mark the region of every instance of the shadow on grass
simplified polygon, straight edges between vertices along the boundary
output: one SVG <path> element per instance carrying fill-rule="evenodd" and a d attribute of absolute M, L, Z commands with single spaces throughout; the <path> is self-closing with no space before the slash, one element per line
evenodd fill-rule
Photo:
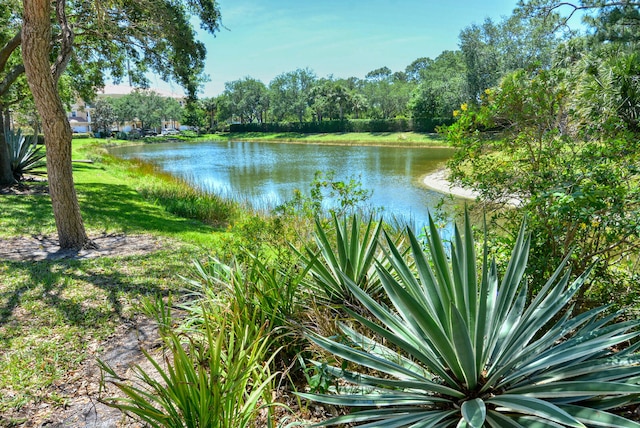
<path fill-rule="evenodd" d="M 5 285 L 0 288 L 0 302 L 4 302 L 0 308 L 0 327 L 10 321 L 17 308 L 40 308 L 38 312 L 27 316 L 33 318 L 35 322 L 45 322 L 52 325 L 67 324 L 94 329 L 100 324 L 115 316 L 121 320 L 126 320 L 123 303 L 137 300 L 141 296 L 167 295 L 170 287 L 162 284 L 164 278 L 175 275 L 177 263 L 183 264 L 183 258 L 178 255 L 162 257 L 162 252 L 156 254 L 115 258 L 80 260 L 70 259 L 23 262 L 1 262 L 0 269 L 4 265 L 16 278 L 20 278 L 16 286 Z M 148 274 L 145 264 L 152 265 L 153 275 Z M 0 336 L 0 341 L 8 339 Z M 29 321 L 23 319 L 18 322 Z"/>
<path fill-rule="evenodd" d="M 81 209 L 86 224 L 97 229 L 119 229 L 125 232 L 145 233 L 156 232 L 171 234 L 177 234 L 187 232 L 194 232 L 211 233 L 212 228 L 198 221 L 175 216 L 167 212 L 163 207 L 150 204 L 136 191 L 125 185 L 101 184 L 82 183 L 77 185 Z"/>

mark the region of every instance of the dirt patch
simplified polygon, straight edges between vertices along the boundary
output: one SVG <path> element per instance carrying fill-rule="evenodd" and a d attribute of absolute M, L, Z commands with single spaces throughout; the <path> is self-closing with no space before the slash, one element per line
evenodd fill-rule
<path fill-rule="evenodd" d="M 162 239 L 149 235 L 104 234 L 97 236 L 91 236 L 90 238 L 94 245 L 89 248 L 78 250 L 61 249 L 57 238 L 52 236 L 41 236 L 0 238 L 0 260 L 23 261 L 57 260 L 67 258 L 82 259 L 98 257 L 107 257 L 137 255 L 144 254 L 162 249 L 167 244 Z"/>
<path fill-rule="evenodd" d="M 99 398 L 121 395 L 115 387 L 108 385 L 106 390 L 100 388 L 101 372 L 97 362 L 98 357 L 125 377 L 133 377 L 132 367 L 139 365 L 147 371 L 152 371 L 152 367 L 141 351 L 143 348 L 158 358 L 160 351 L 160 341 L 156 324 L 143 317 L 139 317 L 133 321 L 121 325 L 116 333 L 98 349 L 90 350 L 90 355 L 77 370 L 70 373 L 50 388 L 59 395 L 67 398 L 67 404 L 61 407 L 43 403 L 33 406 L 27 406 L 20 411 L 6 416 L 15 421 L 23 421 L 19 427 L 46 427 L 50 428 L 75 427 L 97 427 L 101 428 L 122 427 L 142 427 L 143 425 L 124 415 L 118 410 L 101 403 Z M 0 416 L 0 426 L 3 426 L 2 416 Z"/>
<path fill-rule="evenodd" d="M 117 373 L 127 376 L 132 375 L 131 368 L 138 364 L 148 370 L 152 368 L 140 350 L 158 351 L 160 341 L 156 325 L 144 317 L 140 316 L 132 320 L 125 320 L 108 340 L 102 343 L 93 345 L 81 366 L 50 387 L 59 397 L 64 397 L 68 401 L 64 406 L 42 403 L 26 406 L 13 414 L 0 415 L 0 426 L 41 427 L 138 427 L 143 426 L 126 417 L 118 410 L 100 403 L 99 398 L 118 395 L 119 391 L 113 386 L 106 390 L 100 387 L 101 373 L 97 363 L 98 358 L 113 367 Z M 22 261 L 56 260 L 66 258 L 82 259 L 87 258 L 139 255 L 157 251 L 166 246 L 166 241 L 153 236 L 147 235 L 104 234 L 90 237 L 94 245 L 90 248 L 79 250 L 62 250 L 56 237 L 48 236 L 15 237 L 0 240 L 0 260 Z"/>
<path fill-rule="evenodd" d="M 45 178 L 36 176 L 28 176 L 24 181 L 8 186 L 0 186 L 0 195 L 19 195 L 23 196 L 32 195 L 41 195 L 48 194 L 49 190 Z"/>

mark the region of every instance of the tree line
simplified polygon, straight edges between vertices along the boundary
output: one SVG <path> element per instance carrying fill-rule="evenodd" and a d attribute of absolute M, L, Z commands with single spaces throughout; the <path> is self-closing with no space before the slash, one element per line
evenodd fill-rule
<path fill-rule="evenodd" d="M 226 83 L 224 92 L 217 97 L 203 99 L 199 107 L 211 122 L 223 123 L 310 122 L 351 119 L 390 119 L 399 118 L 440 120 L 452 118 L 452 113 L 462 104 L 479 99 L 482 91 L 497 84 L 504 75 L 517 69 L 549 68 L 552 63 L 553 52 L 561 43 L 571 37 L 572 32 L 565 29 L 556 32 L 563 20 L 559 14 L 552 13 L 543 18 L 521 10 L 498 22 L 488 19 L 481 24 L 468 26 L 460 34 L 459 50 L 443 52 L 435 58 L 420 57 L 400 71 L 394 71 L 385 66 L 371 71 L 362 78 L 319 77 L 309 67 L 281 73 L 267 84 L 250 76 Z"/>

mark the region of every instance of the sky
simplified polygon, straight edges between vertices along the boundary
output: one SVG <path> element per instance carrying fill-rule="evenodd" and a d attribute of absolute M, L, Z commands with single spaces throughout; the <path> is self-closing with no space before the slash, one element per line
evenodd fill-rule
<path fill-rule="evenodd" d="M 353 77 L 363 78 L 370 71 L 387 66 L 394 72 L 403 70 L 417 58 L 424 57 L 436 58 L 442 51 L 458 49 L 460 31 L 471 24 L 481 24 L 487 17 L 497 21 L 511 14 L 518 0 L 463 0 L 449 1 L 423 0 L 219 0 L 222 18 L 220 30 L 214 37 L 202 31 L 197 32 L 208 50 L 205 71 L 209 79 L 199 97 L 217 96 L 223 92 L 225 83 L 249 76 L 268 84 L 277 75 L 301 68 L 310 68 L 319 77 L 349 78 Z M 181 92 L 180 87 L 152 78 L 151 87 Z"/>

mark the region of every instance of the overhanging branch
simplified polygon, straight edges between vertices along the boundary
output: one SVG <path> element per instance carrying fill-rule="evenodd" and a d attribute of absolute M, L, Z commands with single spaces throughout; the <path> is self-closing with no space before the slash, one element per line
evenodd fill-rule
<path fill-rule="evenodd" d="M 24 73 L 25 69 L 23 64 L 19 64 L 12 69 L 0 83 L 0 96 L 3 96 L 7 92 L 10 87 L 20 75 Z"/>
<path fill-rule="evenodd" d="M 15 36 L 5 44 L 5 46 L 0 49 L 0 71 L 4 70 L 9 58 L 13 52 L 17 47 L 21 45 L 22 39 L 22 33 L 20 29 Z"/>

